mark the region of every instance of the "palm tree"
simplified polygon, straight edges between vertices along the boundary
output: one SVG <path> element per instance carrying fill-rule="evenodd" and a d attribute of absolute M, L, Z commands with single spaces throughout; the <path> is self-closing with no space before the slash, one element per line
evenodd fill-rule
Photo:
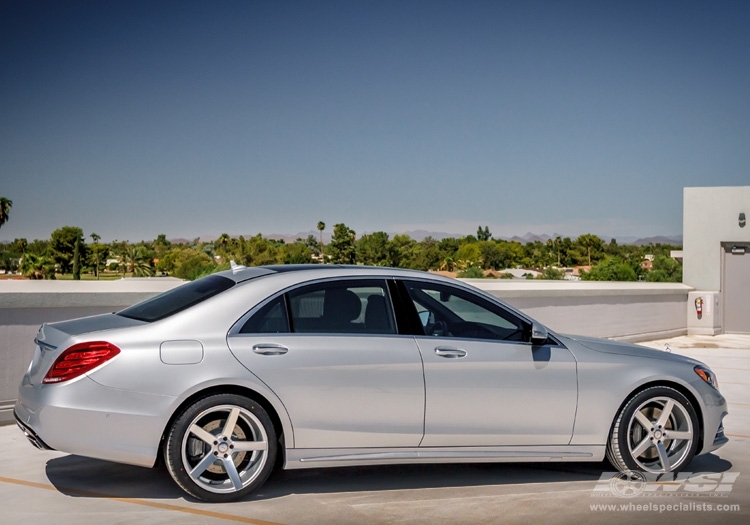
<path fill-rule="evenodd" d="M 99 252 L 94 245 L 95 265 L 96 263 L 95 270 L 95 274 L 98 281 L 99 279 L 99 268 L 100 264 L 99 257 Z M 98 243 L 101 238 L 97 233 L 93 233 L 90 236 L 95 246 Z"/>
<path fill-rule="evenodd" d="M 222 233 L 216 241 L 217 251 L 222 255 L 226 256 L 228 247 L 231 240 L 230 236 L 226 233 Z"/>
<path fill-rule="evenodd" d="M 8 221 L 9 217 L 9 213 L 13 203 L 12 201 L 4 197 L 0 197 L 0 228 Z"/>
<path fill-rule="evenodd" d="M 149 276 L 153 275 L 153 271 L 147 251 L 143 246 L 134 246 L 126 245 L 121 254 L 120 268 L 122 269 L 124 278 L 126 272 L 131 273 L 133 277 L 140 276 Z"/>
<path fill-rule="evenodd" d="M 323 254 L 323 239 L 322 235 L 323 231 L 324 230 L 326 225 L 323 221 L 319 221 L 317 224 L 317 229 L 319 230 L 320 234 L 320 251 L 323 262 L 325 262 L 325 257 Z"/>
<path fill-rule="evenodd" d="M 577 238 L 576 242 L 581 246 L 587 250 L 588 266 L 591 267 L 591 249 L 601 244 L 601 239 L 598 238 L 598 236 L 591 234 L 582 234 Z"/>
<path fill-rule="evenodd" d="M 47 255 L 37 255 L 32 253 L 28 253 L 24 255 L 21 267 L 22 274 L 32 280 L 44 279 L 54 275 L 54 263 Z"/>
<path fill-rule="evenodd" d="M 28 242 L 26 238 L 20 238 L 13 242 L 20 249 L 22 256 L 25 254 L 26 249 L 28 245 Z"/>
<path fill-rule="evenodd" d="M 440 271 L 453 271 L 456 265 L 456 263 L 452 257 L 446 257 L 440 265 L 439 268 Z"/>

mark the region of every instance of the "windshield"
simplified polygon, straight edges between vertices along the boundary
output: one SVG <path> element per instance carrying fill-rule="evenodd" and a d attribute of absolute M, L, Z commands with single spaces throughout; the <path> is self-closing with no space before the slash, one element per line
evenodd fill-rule
<path fill-rule="evenodd" d="M 215 275 L 211 275 L 183 285 L 115 313 L 121 316 L 147 322 L 154 322 L 170 316 L 197 304 L 230 288 L 235 285 L 235 281 L 226 277 Z"/>

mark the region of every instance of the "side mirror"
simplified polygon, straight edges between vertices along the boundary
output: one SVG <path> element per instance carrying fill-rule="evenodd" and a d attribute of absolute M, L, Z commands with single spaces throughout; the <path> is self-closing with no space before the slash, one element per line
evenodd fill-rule
<path fill-rule="evenodd" d="M 531 329 L 531 335 L 530 340 L 533 345 L 543 345 L 547 341 L 548 337 L 548 333 L 546 329 L 543 325 L 533 322 Z"/>

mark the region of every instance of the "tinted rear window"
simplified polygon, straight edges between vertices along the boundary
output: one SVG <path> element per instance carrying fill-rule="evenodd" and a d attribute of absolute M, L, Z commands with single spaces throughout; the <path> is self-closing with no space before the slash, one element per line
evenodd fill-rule
<path fill-rule="evenodd" d="M 163 319 L 195 305 L 232 287 L 236 283 L 231 279 L 216 275 L 211 275 L 183 285 L 118 312 L 118 315 L 146 322 L 153 322 Z"/>

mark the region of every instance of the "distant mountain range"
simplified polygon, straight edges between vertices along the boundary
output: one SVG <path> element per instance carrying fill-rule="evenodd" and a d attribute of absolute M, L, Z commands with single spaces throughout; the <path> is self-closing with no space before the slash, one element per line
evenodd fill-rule
<path fill-rule="evenodd" d="M 681 246 L 683 242 L 683 235 L 674 235 L 670 236 L 656 236 L 641 238 L 630 236 L 599 236 L 607 242 L 614 237 L 619 244 L 630 244 L 640 246 L 651 244 L 668 244 Z M 497 236 L 493 238 L 519 242 L 523 244 L 539 241 L 545 244 L 547 240 L 566 236 L 555 233 L 550 235 L 527 232 L 525 235 L 508 237 Z M 451 237 L 458 238 L 466 234 L 427 231 L 423 230 L 412 230 L 403 233 L 418 241 L 431 237 L 439 241 Z M 276 240 L 282 240 L 287 243 L 291 243 L 299 239 L 305 239 L 312 234 L 316 239 L 320 239 L 320 232 L 316 231 L 299 232 L 295 235 L 272 233 L 263 237 Z M 214 242 L 219 236 L 211 235 L 199 237 L 202 242 Z M 175 238 L 169 241 L 175 243 L 190 243 L 193 239 Z M 323 232 L 323 241 L 327 244 L 331 239 L 331 233 Z M 256 234 L 243 235 L 246 239 Z M 398 233 L 388 233 L 392 237 Z"/>
<path fill-rule="evenodd" d="M 638 239 L 632 242 L 622 242 L 622 244 L 632 244 L 640 246 L 651 244 L 669 244 L 682 246 L 683 242 L 683 235 L 677 235 L 675 236 L 659 236 L 649 237 Z M 618 238 L 618 243 L 620 242 Z"/>

